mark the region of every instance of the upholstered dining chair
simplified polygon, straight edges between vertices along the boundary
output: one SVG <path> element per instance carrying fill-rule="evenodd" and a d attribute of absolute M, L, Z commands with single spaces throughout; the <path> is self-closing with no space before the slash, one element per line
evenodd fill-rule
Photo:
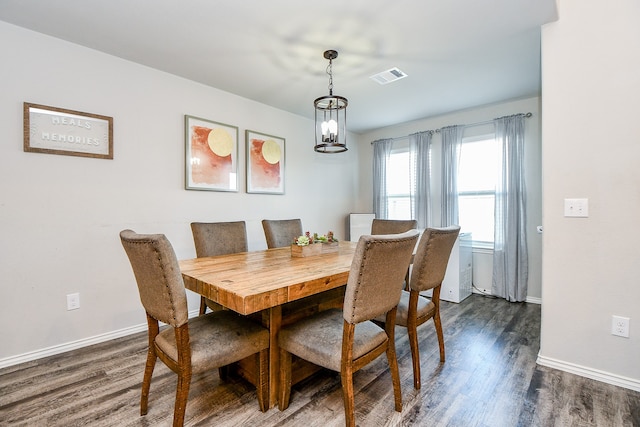
<path fill-rule="evenodd" d="M 417 220 L 399 220 L 377 219 L 373 219 L 371 230 L 371 235 L 377 235 L 396 234 L 405 232 L 409 230 L 417 228 Z"/>
<path fill-rule="evenodd" d="M 445 363 L 445 347 L 440 312 L 440 292 L 450 255 L 460 230 L 459 225 L 442 228 L 427 228 L 421 236 L 414 258 L 409 285 L 409 291 L 403 291 L 397 308 L 396 324 L 407 328 L 412 357 L 415 390 L 421 388 L 420 360 L 417 327 L 429 320 L 433 319 L 438 339 L 441 363 Z M 432 296 L 430 300 L 419 293 L 432 289 Z M 377 320 L 384 320 L 380 315 Z"/>
<path fill-rule="evenodd" d="M 178 375 L 173 422 L 173 426 L 183 426 L 186 407 L 192 374 L 211 370 L 252 356 L 256 364 L 257 380 L 257 393 L 260 409 L 265 412 L 268 407 L 268 388 L 267 377 L 269 332 L 261 326 L 229 310 L 219 311 L 189 319 L 186 294 L 177 259 L 170 243 L 163 234 L 138 234 L 131 230 L 123 230 L 120 234 L 121 241 L 130 261 L 136 280 L 142 304 L 146 312 L 149 343 L 142 387 L 140 410 L 142 416 L 148 411 L 148 396 L 153 372 L 157 357 Z M 170 326 L 159 331 L 159 321 Z"/>
<path fill-rule="evenodd" d="M 419 234 L 415 229 L 403 234 L 383 236 L 361 236 L 358 242 L 347 281 L 343 310 L 333 309 L 323 311 L 281 328 L 278 337 L 280 349 L 280 376 L 279 407 L 282 411 L 288 407 L 292 382 L 291 371 L 293 355 L 328 369 L 340 372 L 343 395 L 346 425 L 355 426 L 353 374 L 386 351 L 393 384 L 395 410 L 399 412 L 403 409 L 398 368 L 395 350 L 394 331 L 396 308 L 400 298 L 404 276 Z M 388 326 L 383 329 L 370 321 L 380 315 L 384 315 Z"/>
<path fill-rule="evenodd" d="M 378 219 L 373 219 L 371 230 L 371 235 L 383 235 L 403 233 L 409 230 L 417 228 L 417 220 L 400 220 Z M 410 271 L 410 268 L 408 268 L 405 275 L 405 284 L 408 283 Z"/>
<path fill-rule="evenodd" d="M 272 220 L 268 220 L 264 219 L 262 223 L 268 248 L 286 247 L 292 244 L 294 239 L 303 234 L 302 224 L 300 219 Z"/>
<path fill-rule="evenodd" d="M 248 251 L 246 225 L 245 221 L 237 221 L 233 222 L 192 222 L 191 226 L 197 257 L 207 257 Z M 204 314 L 208 306 L 212 310 L 219 310 L 223 307 L 201 295 L 200 314 Z"/>

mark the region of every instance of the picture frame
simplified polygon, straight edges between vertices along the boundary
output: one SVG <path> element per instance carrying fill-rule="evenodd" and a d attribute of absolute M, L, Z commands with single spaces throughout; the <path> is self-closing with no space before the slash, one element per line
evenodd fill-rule
<path fill-rule="evenodd" d="M 24 136 L 23 145 L 24 152 L 31 152 L 103 159 L 113 159 L 113 117 L 32 103 L 24 102 L 23 107 Z"/>
<path fill-rule="evenodd" d="M 238 192 L 238 127 L 231 125 L 189 115 L 185 115 L 185 189 L 194 190 Z"/>
<path fill-rule="evenodd" d="M 278 194 L 285 194 L 285 138 L 280 137 L 250 130 L 245 130 L 247 166 L 246 164 L 246 181 L 247 193 Z"/>

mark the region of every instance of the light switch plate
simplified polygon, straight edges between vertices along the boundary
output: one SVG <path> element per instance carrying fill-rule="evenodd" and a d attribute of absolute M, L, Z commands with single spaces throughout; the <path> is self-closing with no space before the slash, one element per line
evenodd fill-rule
<path fill-rule="evenodd" d="M 581 199 L 564 199 L 564 217 L 588 217 L 588 199 L 585 198 Z"/>

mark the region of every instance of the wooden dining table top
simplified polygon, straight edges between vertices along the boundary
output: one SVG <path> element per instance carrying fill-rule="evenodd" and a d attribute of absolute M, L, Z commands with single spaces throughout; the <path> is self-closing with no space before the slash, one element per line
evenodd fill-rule
<path fill-rule="evenodd" d="M 346 284 L 357 242 L 341 241 L 337 252 L 305 257 L 292 257 L 290 247 L 277 248 L 257 251 L 182 260 L 178 262 L 186 288 L 239 313 L 245 315 L 254 313 L 342 286 Z"/>

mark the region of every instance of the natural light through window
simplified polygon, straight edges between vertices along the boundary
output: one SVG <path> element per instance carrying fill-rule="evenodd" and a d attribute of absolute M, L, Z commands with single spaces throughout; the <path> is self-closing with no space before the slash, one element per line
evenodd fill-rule
<path fill-rule="evenodd" d="M 409 191 L 411 187 L 410 154 L 407 148 L 403 150 L 394 150 L 390 155 L 386 170 L 387 174 L 386 180 L 388 200 L 388 219 L 403 219 L 401 220 L 411 219 L 411 207 Z"/>
<path fill-rule="evenodd" d="M 461 146 L 458 171 L 459 215 L 459 223 L 463 232 L 471 232 L 474 243 L 492 245 L 494 240 L 494 209 L 496 184 L 500 174 L 501 167 L 500 148 L 493 136 L 480 138 L 464 139 Z"/>

